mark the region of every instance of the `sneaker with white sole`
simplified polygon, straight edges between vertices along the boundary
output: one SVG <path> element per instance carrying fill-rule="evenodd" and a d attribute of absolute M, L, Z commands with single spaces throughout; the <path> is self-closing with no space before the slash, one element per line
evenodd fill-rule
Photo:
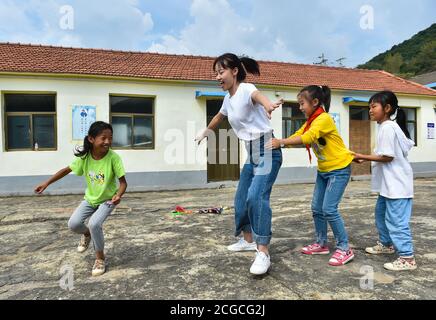
<path fill-rule="evenodd" d="M 82 235 L 78 246 L 77 249 L 78 252 L 81 253 L 85 251 L 86 251 L 89 246 L 91 240 L 91 236 Z"/>
<path fill-rule="evenodd" d="M 377 243 L 375 246 L 366 248 L 365 251 L 370 254 L 391 254 L 395 253 L 395 250 L 393 246 L 386 246 L 381 243 L 382 242 L 377 241 Z"/>
<path fill-rule="evenodd" d="M 252 265 L 250 269 L 250 273 L 256 275 L 262 275 L 266 273 L 269 269 L 271 265 L 270 256 L 261 251 L 257 250 L 255 260 Z"/>
<path fill-rule="evenodd" d="M 308 245 L 302 248 L 300 252 L 304 254 L 313 255 L 322 255 L 329 254 L 330 252 L 328 246 L 322 246 L 317 243 L 313 243 L 315 244 Z"/>
<path fill-rule="evenodd" d="M 384 268 L 392 271 L 398 271 L 413 270 L 417 269 L 417 265 L 415 260 L 413 257 L 411 258 L 406 259 L 402 257 L 399 257 L 398 259 L 391 263 L 386 263 L 384 264 Z"/>
<path fill-rule="evenodd" d="M 347 251 L 337 249 L 330 259 L 329 260 L 329 265 L 334 266 L 339 266 L 344 265 L 350 261 L 354 258 L 354 254 L 352 250 L 350 249 Z"/>
<path fill-rule="evenodd" d="M 92 276 L 99 276 L 105 273 L 106 269 L 106 265 L 105 260 L 100 259 L 96 259 L 94 265 L 92 269 Z"/>
<path fill-rule="evenodd" d="M 244 238 L 240 238 L 237 242 L 227 247 L 228 250 L 237 252 L 242 251 L 256 251 L 257 247 L 257 244 L 254 242 L 250 243 L 245 240 Z"/>

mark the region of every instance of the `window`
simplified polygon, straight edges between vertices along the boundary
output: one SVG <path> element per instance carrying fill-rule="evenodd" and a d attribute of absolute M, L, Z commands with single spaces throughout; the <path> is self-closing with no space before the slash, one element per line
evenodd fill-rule
<path fill-rule="evenodd" d="M 6 151 L 31 150 L 56 150 L 56 94 L 15 94 L 9 93 L 4 95 L 6 125 Z"/>
<path fill-rule="evenodd" d="M 304 114 L 300 111 L 300 107 L 298 103 L 285 102 L 282 106 L 282 134 L 283 138 L 287 138 L 296 132 L 306 121 Z M 301 145 L 297 147 L 302 147 Z"/>
<path fill-rule="evenodd" d="M 407 123 L 406 121 L 408 131 L 409 131 L 411 139 L 415 142 L 415 146 L 417 146 L 417 131 L 416 112 L 416 108 L 407 108 L 399 107 L 405 111 L 406 115 Z"/>
<path fill-rule="evenodd" d="M 154 99 L 147 97 L 110 96 L 111 120 L 114 132 L 113 135 L 113 148 L 136 149 L 154 149 Z"/>
<path fill-rule="evenodd" d="M 349 110 L 350 114 L 350 120 L 370 120 L 369 115 L 369 108 L 367 107 L 361 107 L 355 106 L 357 107 L 350 106 Z"/>

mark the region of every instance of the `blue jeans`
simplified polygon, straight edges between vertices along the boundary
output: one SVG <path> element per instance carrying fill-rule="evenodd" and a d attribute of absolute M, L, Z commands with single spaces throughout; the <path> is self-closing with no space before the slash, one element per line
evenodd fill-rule
<path fill-rule="evenodd" d="M 382 244 L 386 246 L 391 246 L 392 244 L 401 257 L 411 257 L 414 255 L 411 231 L 409 224 L 411 216 L 413 199 L 412 198 L 400 199 L 390 199 L 379 195 L 376 205 L 375 212 L 375 218 L 376 224 L 379 234 L 379 239 Z"/>
<path fill-rule="evenodd" d="M 338 206 L 341 200 L 346 187 L 349 181 L 351 173 L 351 167 L 350 165 L 342 169 L 335 170 L 328 172 L 317 172 L 316 183 L 313 196 L 312 205 L 312 209 L 316 235 L 316 243 L 322 246 L 326 246 L 328 241 L 327 238 L 327 222 L 328 222 L 332 230 L 336 240 L 336 248 L 345 251 L 349 249 L 348 237 L 345 229 L 344 222 L 338 211 Z"/>
<path fill-rule="evenodd" d="M 253 141 L 246 142 L 246 147 L 248 154 L 247 160 L 243 167 L 235 197 L 235 236 L 239 236 L 242 231 L 252 233 L 254 241 L 258 244 L 263 245 L 268 245 L 271 239 L 272 233 L 271 229 L 272 215 L 272 211 L 270 205 L 270 195 L 275 181 L 282 163 L 282 154 L 281 149 L 267 150 L 264 149 L 264 143 L 269 141 L 273 135 L 267 134 Z"/>

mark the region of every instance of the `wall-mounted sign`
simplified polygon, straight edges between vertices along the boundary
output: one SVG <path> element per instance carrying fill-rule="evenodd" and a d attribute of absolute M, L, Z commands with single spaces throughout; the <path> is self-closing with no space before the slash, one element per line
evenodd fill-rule
<path fill-rule="evenodd" d="M 90 106 L 74 105 L 72 111 L 72 120 L 73 136 L 73 140 L 83 140 L 88 133 L 88 131 L 92 123 L 96 121 L 96 106 Z"/>

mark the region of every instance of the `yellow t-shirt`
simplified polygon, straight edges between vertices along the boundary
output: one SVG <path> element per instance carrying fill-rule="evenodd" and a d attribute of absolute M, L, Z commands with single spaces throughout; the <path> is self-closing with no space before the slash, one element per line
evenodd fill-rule
<path fill-rule="evenodd" d="M 311 146 L 318 160 L 318 170 L 321 172 L 328 172 L 339 169 L 342 169 L 348 166 L 353 160 L 353 156 L 349 150 L 346 147 L 342 139 L 337 130 L 335 123 L 329 114 L 324 112 L 317 117 L 311 124 L 310 129 L 303 134 L 304 129 L 307 124 L 307 122 L 290 137 L 301 136 L 303 143 Z"/>

